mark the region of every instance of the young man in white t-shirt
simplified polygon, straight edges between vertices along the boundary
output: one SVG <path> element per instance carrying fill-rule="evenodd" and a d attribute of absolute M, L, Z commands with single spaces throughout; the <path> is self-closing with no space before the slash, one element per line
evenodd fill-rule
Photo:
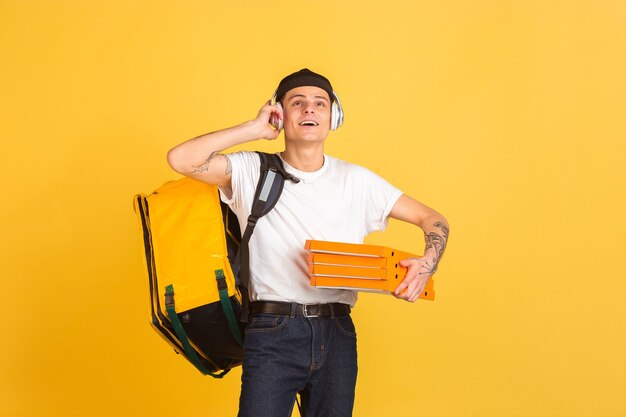
<path fill-rule="evenodd" d="M 422 292 L 428 279 L 435 271 L 446 246 L 449 228 L 443 216 L 406 195 L 372 172 L 324 154 L 324 143 L 331 129 L 341 126 L 343 115 L 341 105 L 328 79 L 307 69 L 286 76 L 280 83 L 273 98 L 262 107 L 256 118 L 233 127 L 199 136 L 175 147 L 168 154 L 168 162 L 176 172 L 220 187 L 222 200 L 231 205 L 244 231 L 259 176 L 260 159 L 254 152 L 239 152 L 227 155 L 219 153 L 233 146 L 261 139 L 275 140 L 283 129 L 285 133 L 285 150 L 279 154 L 288 173 L 301 180 L 297 184 L 287 180 L 279 201 L 271 212 L 259 220 L 250 242 L 250 317 L 246 331 L 239 416 L 271 417 L 290 416 L 296 394 L 301 393 L 304 416 L 351 416 L 357 372 L 355 329 L 349 314 L 356 301 L 356 293 L 348 290 L 315 288 L 309 285 L 304 245 L 307 239 L 360 243 L 367 234 L 385 228 L 389 217 L 412 223 L 424 231 L 426 246 L 423 258 L 400 261 L 407 269 L 406 277 L 393 294 L 398 298 L 414 302 Z"/>

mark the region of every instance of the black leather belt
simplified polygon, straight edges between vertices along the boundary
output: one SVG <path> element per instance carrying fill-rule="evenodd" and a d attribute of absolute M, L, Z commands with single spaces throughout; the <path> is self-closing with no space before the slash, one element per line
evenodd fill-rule
<path fill-rule="evenodd" d="M 340 303 L 318 304 L 302 304 L 283 302 L 257 301 L 250 303 L 249 310 L 250 316 L 257 314 L 268 314 L 313 317 L 332 317 L 349 315 L 351 310 L 349 305 Z"/>

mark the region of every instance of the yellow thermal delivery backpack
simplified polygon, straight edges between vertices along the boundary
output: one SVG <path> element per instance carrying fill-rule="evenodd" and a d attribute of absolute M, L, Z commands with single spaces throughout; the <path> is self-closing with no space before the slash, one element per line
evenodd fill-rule
<path fill-rule="evenodd" d="M 135 198 L 135 209 L 141 225 L 150 286 L 152 325 L 178 353 L 182 353 L 203 373 L 215 376 L 240 364 L 243 356 L 241 334 L 238 323 L 241 300 L 235 285 L 235 280 L 228 257 L 230 248 L 233 261 L 240 236 L 237 219 L 231 211 L 222 209 L 217 188 L 188 178 L 168 182 L 149 195 L 138 194 Z"/>
<path fill-rule="evenodd" d="M 285 178 L 296 180 L 284 171 L 282 164 L 277 156 L 259 152 L 261 163 L 260 176 L 253 206 L 243 238 L 236 215 L 220 200 L 217 187 L 188 178 L 167 182 L 149 195 L 137 194 L 134 199 L 134 207 L 140 223 L 150 288 L 152 326 L 176 351 L 184 356 L 202 373 L 220 378 L 232 368 L 241 364 L 243 356 L 243 328 L 240 318 L 246 319 L 247 294 L 249 267 L 248 243 L 257 220 L 273 208 L 282 191 Z"/>

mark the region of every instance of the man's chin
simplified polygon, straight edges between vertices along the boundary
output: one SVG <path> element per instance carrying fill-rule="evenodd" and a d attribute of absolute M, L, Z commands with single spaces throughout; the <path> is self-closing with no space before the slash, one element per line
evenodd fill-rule
<path fill-rule="evenodd" d="M 323 142 L 327 138 L 328 134 L 324 135 L 317 132 L 309 132 L 304 134 L 300 133 L 292 135 L 285 135 L 286 139 L 293 142 L 304 142 L 308 143 Z"/>

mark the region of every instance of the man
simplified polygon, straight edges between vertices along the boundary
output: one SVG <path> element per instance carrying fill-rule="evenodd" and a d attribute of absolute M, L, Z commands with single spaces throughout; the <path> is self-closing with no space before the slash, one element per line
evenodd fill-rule
<path fill-rule="evenodd" d="M 286 181 L 282 195 L 273 210 L 259 221 L 250 242 L 250 317 L 246 331 L 239 416 L 290 417 L 297 392 L 301 394 L 303 413 L 306 417 L 325 416 L 339 417 L 352 415 L 357 370 L 355 329 L 349 314 L 356 301 L 356 293 L 348 290 L 315 288 L 309 285 L 304 244 L 307 239 L 360 243 L 367 234 L 385 228 L 389 217 L 412 223 L 424 230 L 426 245 L 424 257 L 400 261 L 407 269 L 406 277 L 393 294 L 398 298 L 413 302 L 418 298 L 437 266 L 446 246 L 448 225 L 444 217 L 396 189 L 380 177 L 367 170 L 324 154 L 324 143 L 330 129 L 342 125 L 343 111 L 328 79 L 307 69 L 286 76 L 280 83 L 273 98 L 261 108 L 256 118 L 233 127 L 203 135 L 178 145 L 168 153 L 168 162 L 176 172 L 220 187 L 221 197 L 236 213 L 243 230 L 247 221 L 259 176 L 260 161 L 256 153 L 242 152 L 226 155 L 219 153 L 233 146 L 261 139 L 276 140 L 282 127 L 285 133 L 285 149 L 280 156 L 288 173 L 300 179 L 298 183 Z"/>

